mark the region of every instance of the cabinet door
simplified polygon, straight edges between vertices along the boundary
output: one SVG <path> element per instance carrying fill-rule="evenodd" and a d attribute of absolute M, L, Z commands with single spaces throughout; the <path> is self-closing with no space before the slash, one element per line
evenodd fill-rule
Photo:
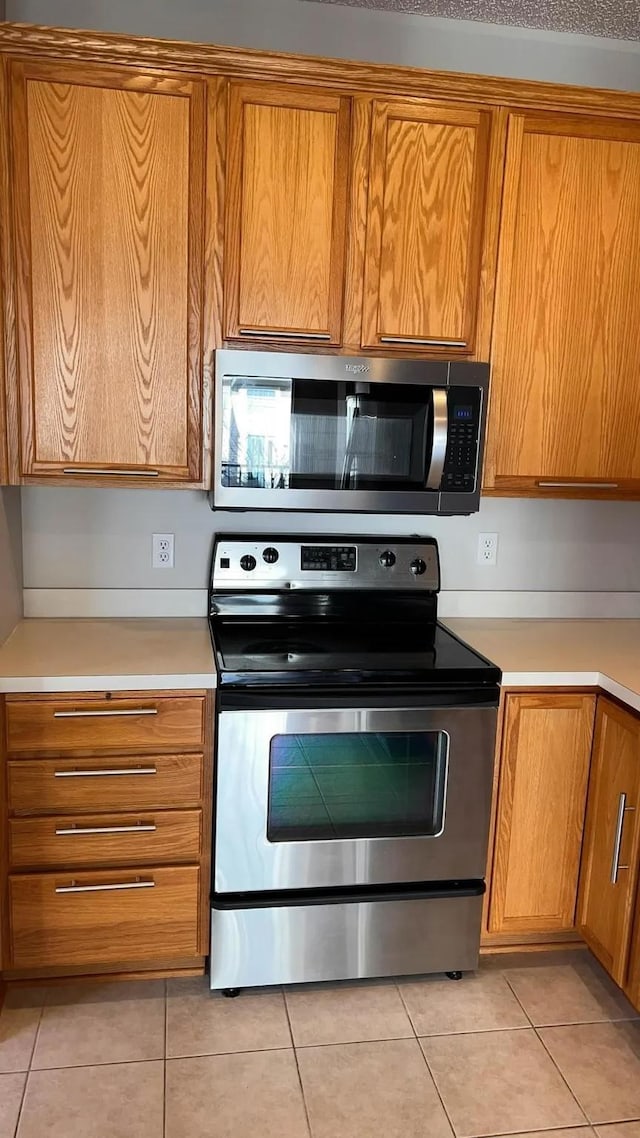
<path fill-rule="evenodd" d="M 594 746 L 593 768 L 590 782 L 578 914 L 579 929 L 588 945 L 617 983 L 623 985 L 627 977 L 631 932 L 639 866 L 640 836 L 640 720 L 606 699 L 599 699 Z"/>
<path fill-rule="evenodd" d="M 510 118 L 493 345 L 491 412 L 485 471 L 486 487 L 537 495 L 640 496 L 640 408 L 637 361 L 640 356 L 640 125 L 631 123 L 569 116 L 514 115 Z"/>
<path fill-rule="evenodd" d="M 486 203 L 490 114 L 473 108 L 457 108 L 419 101 L 376 101 L 373 110 L 363 308 L 362 346 L 370 347 L 451 352 L 472 353 L 479 297 L 481 254 Z"/>
<path fill-rule="evenodd" d="M 12 112 L 17 250 L 22 428 L 22 474 L 29 475 L 68 474 L 198 481 L 201 469 L 201 300 L 204 156 L 204 88 L 190 79 L 87 66 L 30 62 L 12 64 Z"/>
<path fill-rule="evenodd" d="M 226 337 L 244 340 L 307 340 L 338 344 L 341 338 L 351 102 L 338 94 L 255 83 L 233 83 L 230 88 L 225 257 Z"/>
<path fill-rule="evenodd" d="M 548 694 L 508 695 L 505 713 L 496 823 L 494 864 L 489 913 L 489 933 L 560 933 L 574 929 L 583 825 L 591 749 L 595 696 Z"/>

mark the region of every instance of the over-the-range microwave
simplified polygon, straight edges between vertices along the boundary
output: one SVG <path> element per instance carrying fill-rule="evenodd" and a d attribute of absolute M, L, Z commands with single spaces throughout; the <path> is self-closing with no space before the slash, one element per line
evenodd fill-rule
<path fill-rule="evenodd" d="M 214 474 L 212 506 L 221 508 L 466 515 L 478 510 L 490 365 L 467 361 L 428 361 L 230 350 L 216 352 Z"/>

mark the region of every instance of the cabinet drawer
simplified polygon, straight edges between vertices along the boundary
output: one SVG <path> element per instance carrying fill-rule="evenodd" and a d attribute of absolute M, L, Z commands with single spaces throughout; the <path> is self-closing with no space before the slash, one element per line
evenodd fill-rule
<path fill-rule="evenodd" d="M 161 748 L 181 749 L 202 746 L 204 739 L 204 696 L 173 696 L 167 697 L 143 695 L 139 697 L 104 699 L 7 701 L 6 713 L 7 729 L 7 749 L 10 754 L 81 751 L 150 750 Z"/>
<path fill-rule="evenodd" d="M 203 756 L 199 754 L 154 756 L 142 760 L 138 757 L 68 759 L 12 760 L 8 762 L 8 810 L 14 814 L 42 814 L 72 811 L 106 811 L 154 809 L 162 807 L 187 807 L 200 805 L 203 794 Z"/>
<path fill-rule="evenodd" d="M 84 815 L 12 819 L 9 823 L 10 864 L 13 869 L 106 866 L 193 862 L 201 857 L 202 811 L 195 810 L 148 812 L 144 814 Z"/>
<path fill-rule="evenodd" d="M 9 886 L 12 968 L 83 965 L 146 960 L 157 958 L 198 956 L 198 908 L 200 871 L 197 866 L 151 868 L 138 873 L 130 870 L 9 876 Z"/>

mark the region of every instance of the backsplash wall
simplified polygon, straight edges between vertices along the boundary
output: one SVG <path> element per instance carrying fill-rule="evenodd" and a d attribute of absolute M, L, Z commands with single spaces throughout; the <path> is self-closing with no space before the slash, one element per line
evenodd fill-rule
<path fill-rule="evenodd" d="M 21 543 L 20 492 L 16 489 L 0 488 L 0 645 L 7 638 L 22 614 L 22 575 L 21 564 L 22 554 Z"/>
<path fill-rule="evenodd" d="M 422 534 L 436 537 L 440 546 L 443 586 L 448 591 L 616 592 L 640 594 L 640 503 L 485 499 L 478 514 L 466 518 L 306 515 L 212 512 L 204 492 L 25 487 L 22 492 L 24 583 L 26 590 L 205 590 L 214 532 L 339 534 L 346 537 L 369 533 L 396 535 Z M 151 565 L 153 532 L 175 533 L 175 569 L 153 569 Z M 499 533 L 497 566 L 489 567 L 476 564 L 479 532 Z"/>

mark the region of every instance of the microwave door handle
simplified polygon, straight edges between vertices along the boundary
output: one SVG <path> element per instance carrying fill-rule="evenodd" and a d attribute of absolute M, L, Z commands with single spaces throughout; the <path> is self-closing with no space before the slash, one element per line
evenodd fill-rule
<path fill-rule="evenodd" d="M 345 451 L 340 482 L 340 489 L 343 490 L 347 489 L 350 478 L 354 455 L 353 454 L 353 441 L 356 421 L 360 413 L 360 403 L 359 394 L 346 396 L 347 408 L 347 415 L 351 415 L 350 416 L 345 447 Z"/>
<path fill-rule="evenodd" d="M 437 491 L 440 490 L 448 442 L 448 398 L 446 389 L 438 388 L 433 388 L 431 393 L 433 414 L 433 424 L 431 457 L 425 485 L 426 489 Z"/>

